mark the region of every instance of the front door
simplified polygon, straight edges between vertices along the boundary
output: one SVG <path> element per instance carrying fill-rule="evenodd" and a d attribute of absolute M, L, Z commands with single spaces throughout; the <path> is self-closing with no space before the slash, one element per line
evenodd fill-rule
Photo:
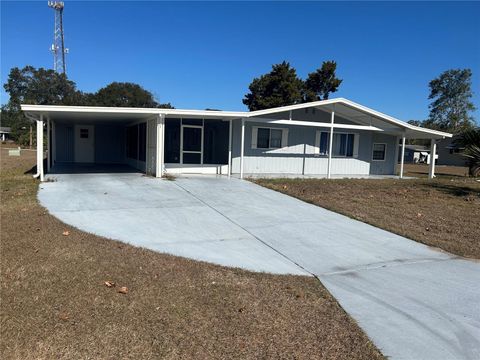
<path fill-rule="evenodd" d="M 181 148 L 181 164 L 203 164 L 203 126 L 191 125 L 182 125 Z"/>
<path fill-rule="evenodd" d="M 75 162 L 80 163 L 94 163 L 94 125 L 75 125 Z"/>

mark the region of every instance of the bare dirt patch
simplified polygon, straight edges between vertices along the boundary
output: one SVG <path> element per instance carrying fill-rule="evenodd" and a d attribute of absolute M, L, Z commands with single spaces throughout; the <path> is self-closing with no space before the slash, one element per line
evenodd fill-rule
<path fill-rule="evenodd" d="M 426 244 L 437 247 L 457 255 L 480 259 L 480 233 L 479 229 L 480 213 L 480 183 L 471 178 L 451 177 L 440 177 L 431 181 L 424 179 L 405 179 L 401 180 L 389 179 L 382 180 L 372 179 L 341 179 L 337 180 L 317 179 L 258 179 L 256 183 L 287 194 L 334 211 Z"/>
<path fill-rule="evenodd" d="M 1 260 L 0 353 L 1 359 L 104 358 L 234 359 L 282 358 L 295 359 L 379 359 L 383 357 L 356 324 L 316 279 L 297 276 L 276 276 L 226 268 L 157 253 L 85 233 L 64 224 L 48 214 L 36 201 L 38 182 L 25 173 L 35 163 L 35 152 L 23 151 L 21 157 L 9 157 L 3 149 L 1 155 Z"/>

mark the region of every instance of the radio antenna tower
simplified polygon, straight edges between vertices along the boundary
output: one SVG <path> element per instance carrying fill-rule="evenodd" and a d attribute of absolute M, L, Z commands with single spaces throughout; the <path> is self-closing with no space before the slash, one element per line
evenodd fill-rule
<path fill-rule="evenodd" d="M 65 56 L 68 52 L 68 49 L 64 47 L 63 15 L 64 2 L 56 1 L 48 1 L 48 6 L 54 9 L 55 13 L 54 38 L 54 42 L 51 47 L 50 51 L 51 50 L 54 56 L 54 70 L 58 73 L 62 73 L 66 74 L 66 67 Z"/>

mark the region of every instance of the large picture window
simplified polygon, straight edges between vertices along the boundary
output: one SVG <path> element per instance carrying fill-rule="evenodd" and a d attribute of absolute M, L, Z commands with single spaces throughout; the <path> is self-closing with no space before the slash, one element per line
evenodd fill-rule
<path fill-rule="evenodd" d="M 283 129 L 265 128 L 256 128 L 256 148 L 265 149 L 273 149 L 282 148 Z M 255 147 L 254 141 L 252 146 Z"/>
<path fill-rule="evenodd" d="M 332 150 L 332 156 L 343 157 L 354 157 L 355 134 L 345 133 L 334 133 L 333 137 Z M 327 132 L 321 132 L 319 140 L 319 155 L 328 155 L 330 134 Z"/>
<path fill-rule="evenodd" d="M 386 156 L 386 144 L 380 143 L 374 143 L 373 146 L 372 160 L 377 161 L 384 161 Z"/>

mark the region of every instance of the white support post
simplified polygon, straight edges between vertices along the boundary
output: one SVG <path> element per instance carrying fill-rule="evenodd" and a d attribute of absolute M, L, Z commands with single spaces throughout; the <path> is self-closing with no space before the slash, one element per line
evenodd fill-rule
<path fill-rule="evenodd" d="M 163 173 L 164 161 L 164 115 L 158 115 L 156 122 L 156 167 L 155 176 L 158 178 L 162 177 Z"/>
<path fill-rule="evenodd" d="M 231 172 L 232 158 L 232 121 L 230 118 L 229 123 L 229 135 L 228 154 L 228 176 L 230 179 L 231 175 L 232 171 Z"/>
<path fill-rule="evenodd" d="M 51 162 L 51 156 L 50 152 L 51 142 L 51 138 L 50 134 L 51 128 L 50 119 L 47 119 L 47 172 L 50 172 Z"/>
<path fill-rule="evenodd" d="M 331 123 L 329 141 L 328 161 L 327 176 L 327 178 L 330 179 L 331 177 L 331 166 L 332 160 L 333 140 L 333 130 L 335 111 L 335 107 L 332 111 L 331 116 Z"/>
<path fill-rule="evenodd" d="M 40 119 L 37 123 L 37 156 L 37 173 L 40 179 L 40 181 L 44 181 L 43 157 L 43 115 L 40 115 Z"/>
<path fill-rule="evenodd" d="M 435 139 L 431 139 L 430 154 L 429 174 L 428 177 L 429 179 L 433 179 L 435 176 L 435 167 L 436 147 L 436 143 Z"/>
<path fill-rule="evenodd" d="M 400 172 L 399 176 L 401 180 L 402 179 L 404 174 L 404 166 L 405 148 L 405 142 L 406 140 L 405 135 L 402 135 L 402 140 L 401 153 L 400 168 Z"/>
<path fill-rule="evenodd" d="M 245 120 L 246 119 L 242 118 L 241 129 L 241 145 L 240 164 L 240 178 L 243 179 L 244 167 L 244 151 L 245 131 Z"/>

